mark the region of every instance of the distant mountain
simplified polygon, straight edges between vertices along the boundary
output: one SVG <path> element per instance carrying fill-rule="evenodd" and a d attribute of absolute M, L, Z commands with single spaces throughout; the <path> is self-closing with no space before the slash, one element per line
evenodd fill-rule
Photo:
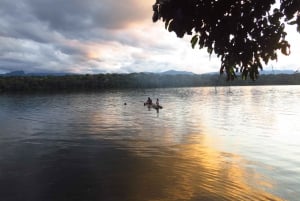
<path fill-rule="evenodd" d="M 57 76 L 74 75 L 78 75 L 78 74 L 62 72 L 54 73 L 56 72 L 47 72 L 29 73 L 25 73 L 25 72 L 21 70 L 19 71 L 13 71 L 8 73 L 2 74 L 0 74 L 0 76 L 6 76 L 4 77 L 14 76 Z M 161 73 L 149 72 L 142 72 L 140 73 L 146 74 L 150 74 L 169 75 L 198 75 L 192 72 L 186 71 L 168 70 L 169 71 L 159 72 Z M 262 70 L 264 71 L 259 71 L 261 75 L 267 75 L 276 74 L 274 75 L 281 74 L 286 74 L 290 75 L 292 74 L 299 73 L 299 70 L 295 71 L 296 70 Z M 199 74 L 201 75 L 206 75 L 210 76 L 215 75 L 219 75 L 219 72 L 211 72 L 207 73 Z"/>
<path fill-rule="evenodd" d="M 173 70 L 169 70 L 164 72 L 159 73 L 159 74 L 166 75 L 196 75 L 194 73 L 186 71 L 179 71 Z"/>
<path fill-rule="evenodd" d="M 70 75 L 74 75 L 70 73 L 65 73 L 61 72 L 63 73 L 29 73 L 25 75 L 32 76 L 61 76 Z"/>
<path fill-rule="evenodd" d="M 10 72 L 2 75 L 5 76 L 25 76 L 25 72 L 23 71 L 14 71 Z"/>
<path fill-rule="evenodd" d="M 72 75 L 74 74 L 68 73 L 63 73 L 65 72 L 57 73 L 48 72 L 34 73 L 26 73 L 23 71 L 13 71 L 8 73 L 2 74 L 0 74 L 0 76 L 6 76 L 4 77 L 15 76 L 59 76 Z"/>
<path fill-rule="evenodd" d="M 260 74 L 264 75 L 265 73 L 265 75 L 272 74 L 293 74 L 297 72 L 293 70 L 272 70 L 274 71 L 270 70 L 262 70 L 264 71 L 260 71 Z"/>
<path fill-rule="evenodd" d="M 298 73 L 298 71 L 292 70 L 272 70 L 274 71 L 270 70 L 263 70 L 261 71 L 259 70 L 260 75 L 264 75 L 279 74 L 286 74 L 290 75 L 291 74 Z M 218 75 L 221 73 L 217 72 L 209 72 L 211 73 L 206 73 L 200 75 Z M 238 72 L 237 74 L 239 74 Z"/>

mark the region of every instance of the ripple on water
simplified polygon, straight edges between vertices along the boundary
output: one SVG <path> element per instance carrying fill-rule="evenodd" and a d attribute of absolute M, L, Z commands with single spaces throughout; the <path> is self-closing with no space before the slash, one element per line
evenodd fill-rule
<path fill-rule="evenodd" d="M 300 194 L 298 189 L 300 178 L 299 148 L 300 143 L 298 122 L 300 112 L 298 104 L 295 100 L 300 94 L 300 88 L 293 88 L 294 93 L 287 93 L 288 88 L 236 87 L 224 88 L 219 87 L 216 92 L 214 88 L 152 89 L 141 91 L 125 91 L 93 93 L 32 96 L 0 96 L 0 117 L 6 117 L 0 122 L 1 130 L 0 137 L 0 181 L 8 181 L 0 186 L 7 200 L 16 200 L 14 195 L 22 194 L 26 200 L 37 200 L 31 196 L 36 196 L 42 200 L 61 200 L 73 198 L 77 200 L 223 200 L 297 200 Z M 164 108 L 158 112 L 143 106 L 143 102 L 148 96 L 159 97 Z M 1 174 L 1 172 L 8 172 L 11 174 Z M 127 105 L 122 105 L 126 99 Z"/>

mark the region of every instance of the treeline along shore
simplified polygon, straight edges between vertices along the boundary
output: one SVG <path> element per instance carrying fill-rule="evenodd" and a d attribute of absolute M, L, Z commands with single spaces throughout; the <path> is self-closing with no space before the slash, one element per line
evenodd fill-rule
<path fill-rule="evenodd" d="M 256 81 L 248 80 L 243 80 L 239 77 L 233 81 L 226 81 L 226 77 L 217 74 L 185 75 L 167 75 L 147 73 L 132 73 L 130 74 L 98 74 L 92 75 L 88 74 L 84 75 L 47 76 L 0 76 L 0 93 L 9 92 L 20 92 L 43 91 L 79 91 L 90 90 L 113 89 L 140 88 L 153 88 L 176 87 L 189 87 L 212 86 L 236 86 L 259 85 L 300 85 L 300 73 L 290 74 L 275 74 L 261 75 Z"/>

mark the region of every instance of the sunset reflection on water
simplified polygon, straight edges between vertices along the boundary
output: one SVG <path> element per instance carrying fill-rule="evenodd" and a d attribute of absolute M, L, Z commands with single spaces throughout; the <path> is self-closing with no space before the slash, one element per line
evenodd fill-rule
<path fill-rule="evenodd" d="M 252 168 L 260 165 L 252 161 L 248 161 L 237 155 L 217 151 L 212 144 L 215 139 L 209 139 L 207 135 L 199 134 L 193 134 L 180 143 L 173 143 L 169 141 L 164 145 L 161 141 L 155 143 L 151 142 L 147 142 L 131 141 L 123 142 L 121 147 L 131 151 L 139 157 L 143 158 L 151 169 L 144 168 L 135 170 L 140 175 L 138 180 L 143 183 L 137 186 L 142 187 L 146 185 L 155 195 L 161 195 L 152 200 L 283 200 L 267 192 L 273 192 L 273 188 L 276 184 L 266 178 Z M 138 188 L 135 193 L 143 192 Z M 134 147 L 134 149 L 128 148 L 129 147 Z"/>
<path fill-rule="evenodd" d="M 299 140 L 300 124 L 296 121 L 300 119 L 300 107 L 295 100 L 300 97 L 300 88 L 296 86 L 292 87 L 273 87 L 232 87 L 229 94 L 227 88 L 186 88 L 113 91 L 95 93 L 24 96 L 9 95 L 0 97 L 0 117 L 2 117 L 0 139 L 0 198 L 4 200 L 16 201 L 20 200 L 20 194 L 26 200 L 36 201 L 43 200 L 126 200 L 130 201 L 201 200 L 297 200 L 300 195 L 300 179 Z M 164 108 L 158 112 L 143 106 L 143 102 L 148 96 L 159 97 Z"/>

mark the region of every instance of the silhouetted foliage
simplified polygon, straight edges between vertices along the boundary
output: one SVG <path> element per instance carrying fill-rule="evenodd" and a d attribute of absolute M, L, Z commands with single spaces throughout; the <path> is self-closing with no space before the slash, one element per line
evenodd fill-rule
<path fill-rule="evenodd" d="M 182 37 L 186 34 L 193 35 L 191 39 L 191 44 L 193 48 L 197 45 L 201 48 L 207 48 L 207 52 L 211 55 L 214 52 L 221 60 L 220 74 L 226 72 L 227 80 L 233 80 L 236 76 L 236 71 L 240 70 L 243 80 L 249 76 L 252 80 L 256 80 L 259 74 L 258 70 L 262 68 L 262 62 L 268 64 L 269 60 L 277 60 L 277 54 L 279 50 L 285 55 L 290 55 L 290 44 L 285 39 L 286 34 L 285 29 L 285 24 L 297 25 L 298 32 L 300 32 L 300 0 L 280 0 L 280 8 L 271 7 L 275 4 L 275 0 L 157 0 L 153 7 L 153 22 L 161 20 L 165 23 L 165 27 L 169 32 L 174 31 L 178 37 Z"/>

